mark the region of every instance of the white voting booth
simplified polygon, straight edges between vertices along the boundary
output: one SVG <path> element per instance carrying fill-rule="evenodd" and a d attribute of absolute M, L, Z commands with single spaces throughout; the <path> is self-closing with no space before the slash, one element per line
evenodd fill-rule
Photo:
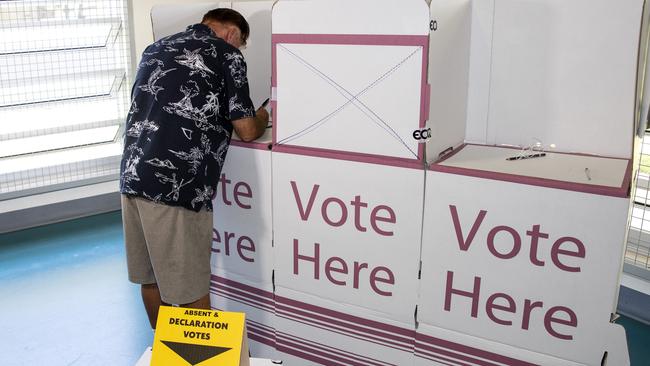
<path fill-rule="evenodd" d="M 423 148 L 411 137 L 413 131 L 424 126 L 425 119 L 428 18 L 426 3 L 418 0 L 391 2 L 363 1 L 282 1 L 275 4 L 273 11 L 273 85 L 277 99 L 274 110 L 273 191 L 277 347 L 280 358 L 289 364 L 302 365 L 312 364 L 412 365 L 415 329 L 414 314 L 417 299 L 422 203 L 424 189 Z"/>
<path fill-rule="evenodd" d="M 466 1 L 431 1 L 432 17 L 440 26 L 431 36 L 430 83 L 450 92 L 448 96 L 433 86 L 429 126 L 436 132 L 427 147 L 428 160 L 423 237 L 421 289 L 418 313 L 419 325 L 415 350 L 417 364 L 453 362 L 558 365 L 629 365 L 624 328 L 610 322 L 615 311 L 626 233 L 633 151 L 637 119 L 638 71 L 646 59 L 639 51 L 644 2 L 524 0 Z M 447 67 L 449 74 L 439 72 Z"/>
<path fill-rule="evenodd" d="M 215 197 L 212 302 L 219 309 L 245 312 L 252 356 L 280 359 L 290 365 L 629 365 L 624 329 L 610 321 L 615 313 L 624 246 L 636 132 L 639 128 L 645 63 L 647 13 L 642 0 L 407 0 L 283 0 L 155 6 L 151 13 L 155 39 L 180 31 L 217 5 L 240 10 L 251 25 L 251 38 L 245 51 L 252 98 L 256 106 L 271 95 L 274 127 L 253 144 L 233 140 Z M 413 131 L 430 127 L 432 136 L 425 144 L 413 138 Z"/>

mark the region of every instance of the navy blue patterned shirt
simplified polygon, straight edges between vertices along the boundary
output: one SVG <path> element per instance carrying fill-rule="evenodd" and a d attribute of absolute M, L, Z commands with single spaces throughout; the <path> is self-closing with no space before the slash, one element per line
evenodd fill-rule
<path fill-rule="evenodd" d="M 157 203 L 184 207 L 194 211 L 203 209 L 212 210 L 211 200 L 223 165 L 233 129 L 231 121 L 254 116 L 255 112 L 250 98 L 244 58 L 239 50 L 217 37 L 207 25 L 197 24 L 188 27 L 186 31 L 164 38 L 147 47 L 140 62 L 132 92 L 132 103 L 126 122 L 124 148 L 121 164 L 120 190 L 123 194 L 145 198 Z"/>

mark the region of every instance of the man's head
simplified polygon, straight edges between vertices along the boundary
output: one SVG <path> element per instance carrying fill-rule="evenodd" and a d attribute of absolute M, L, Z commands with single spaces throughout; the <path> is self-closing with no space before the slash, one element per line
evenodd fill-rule
<path fill-rule="evenodd" d="M 215 34 L 236 48 L 240 48 L 245 46 L 250 32 L 250 29 L 247 21 L 241 14 L 234 10 L 226 8 L 218 8 L 209 11 L 203 16 L 202 23 L 211 28 Z"/>

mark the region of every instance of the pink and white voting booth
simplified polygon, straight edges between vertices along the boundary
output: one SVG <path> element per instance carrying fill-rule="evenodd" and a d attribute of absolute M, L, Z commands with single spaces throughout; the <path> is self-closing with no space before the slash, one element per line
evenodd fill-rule
<path fill-rule="evenodd" d="M 624 329 L 613 323 L 629 206 L 629 191 L 643 82 L 638 71 L 645 68 L 647 14 L 642 0 L 457 0 L 405 1 L 283 0 L 162 6 L 151 15 L 159 35 L 192 10 L 197 18 L 216 4 L 237 8 L 250 20 L 253 37 L 245 51 L 254 103 L 259 104 L 272 93 L 274 129 L 255 143 L 233 141 L 215 198 L 212 302 L 218 308 L 246 312 L 252 356 L 282 359 L 287 365 L 602 365 L 629 365 Z M 413 131 L 431 127 L 432 136 L 425 145 L 413 138 Z M 546 156 L 510 160 L 506 159 L 542 153 Z"/>
<path fill-rule="evenodd" d="M 425 125 L 426 63 L 428 24 L 427 5 L 421 1 L 279 1 L 273 8 L 273 86 L 276 99 L 274 106 L 273 190 L 276 320 L 276 346 L 281 359 L 291 365 L 408 365 L 413 363 L 413 353 L 424 182 L 423 149 L 412 137 L 413 131 Z"/>
<path fill-rule="evenodd" d="M 435 1 L 431 2 L 432 16 L 439 24 L 439 29 L 431 34 L 430 83 L 450 92 L 446 94 L 433 87 L 429 126 L 436 132 L 426 151 L 431 164 L 427 173 L 423 238 L 421 286 L 415 352 L 417 365 L 441 364 L 504 365 L 629 365 L 624 328 L 610 322 L 615 311 L 626 233 L 634 140 L 638 120 L 638 69 L 644 70 L 645 54 L 639 53 L 644 1 L 555 1 L 551 0 Z M 446 67 L 451 73 L 438 72 Z"/>

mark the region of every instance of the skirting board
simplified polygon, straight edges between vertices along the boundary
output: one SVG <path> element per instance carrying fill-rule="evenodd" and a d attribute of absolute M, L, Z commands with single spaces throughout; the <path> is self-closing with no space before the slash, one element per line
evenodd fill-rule
<path fill-rule="evenodd" d="M 641 278 L 636 276 L 632 273 L 636 268 L 626 265 L 622 276 L 617 311 L 620 314 L 643 323 L 650 325 L 650 312 L 647 310 L 650 309 L 650 281 L 646 278 Z M 645 271 L 639 268 L 638 271 Z M 650 272 L 646 270 L 645 272 Z"/>
<path fill-rule="evenodd" d="M 35 195 L 0 201 L 0 233 L 4 233 L 73 219 L 117 210 L 121 208 L 117 181 L 105 182 Z"/>

